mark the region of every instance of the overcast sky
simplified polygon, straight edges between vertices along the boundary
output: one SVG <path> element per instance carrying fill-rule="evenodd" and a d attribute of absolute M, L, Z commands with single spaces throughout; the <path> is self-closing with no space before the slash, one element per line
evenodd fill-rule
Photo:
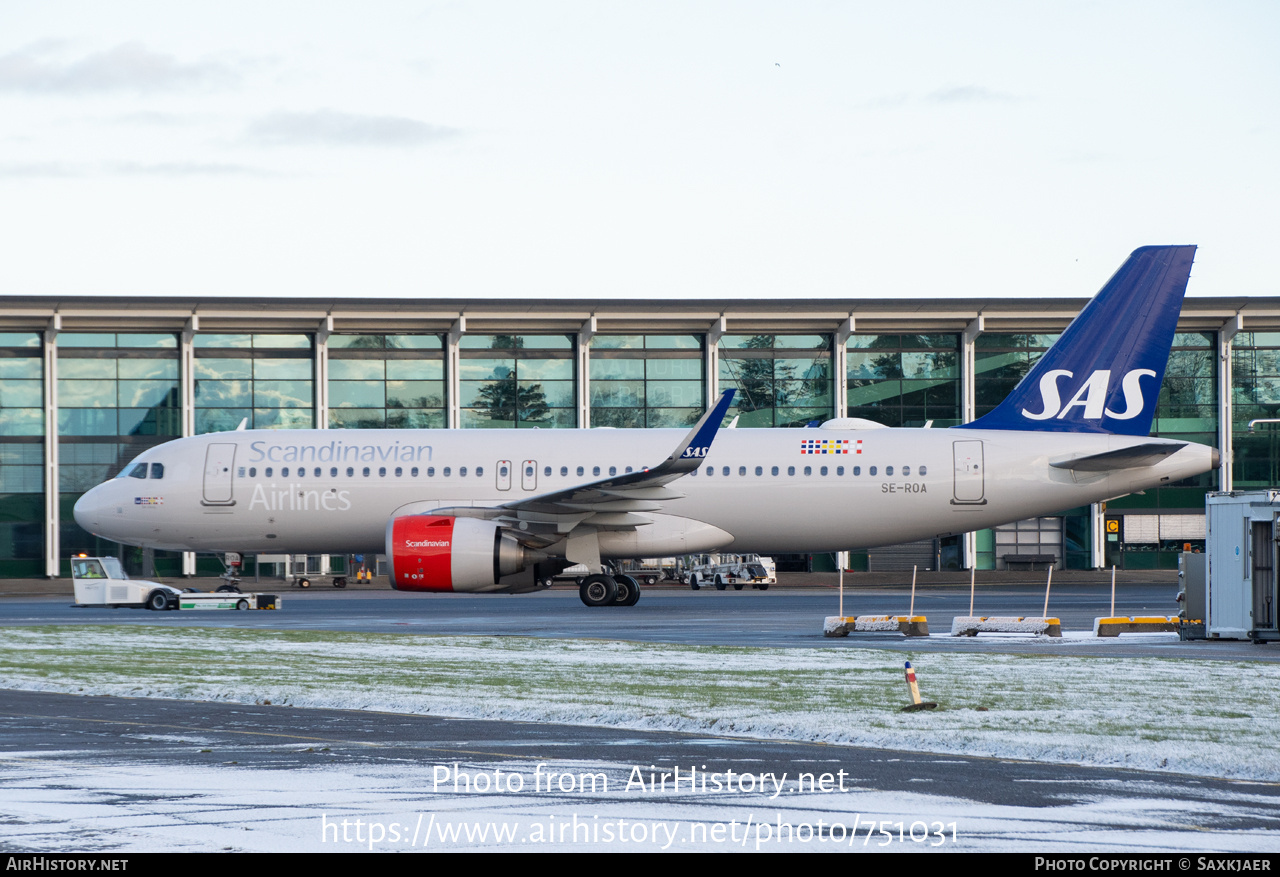
<path fill-rule="evenodd" d="M 1095 292 L 1132 249 L 1144 244 L 1199 244 L 1192 295 L 1280 295 L 1280 3 L 1266 2 L 631 2 L 84 2 L 0 0 L 0 294 L 666 298 L 739 297 L 1084 296 Z"/>

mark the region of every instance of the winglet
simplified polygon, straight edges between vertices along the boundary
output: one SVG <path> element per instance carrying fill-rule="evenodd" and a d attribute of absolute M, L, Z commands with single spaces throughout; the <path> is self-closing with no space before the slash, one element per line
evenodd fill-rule
<path fill-rule="evenodd" d="M 715 436 L 733 400 L 735 390 L 729 389 L 723 392 L 715 405 L 705 413 L 682 442 L 660 468 L 667 471 L 684 472 L 695 470 L 708 454 Z"/>

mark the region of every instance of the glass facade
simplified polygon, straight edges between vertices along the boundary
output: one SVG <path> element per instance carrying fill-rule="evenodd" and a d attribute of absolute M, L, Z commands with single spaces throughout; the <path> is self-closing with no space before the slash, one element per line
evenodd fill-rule
<path fill-rule="evenodd" d="M 142 451 L 181 435 L 182 413 L 179 368 L 178 335 L 171 333 L 96 333 L 64 332 L 57 334 L 57 368 L 60 546 L 64 557 L 74 553 L 115 554 L 118 547 L 92 536 L 76 525 L 72 512 L 75 501 L 88 489 L 117 474 L 121 467 Z"/>
<path fill-rule="evenodd" d="M 304 334 L 197 334 L 193 342 L 195 357 L 195 430 L 197 434 L 235 430 L 243 420 L 250 429 L 315 427 L 312 336 Z"/>
<path fill-rule="evenodd" d="M 441 335 L 364 335 L 332 335 L 328 341 L 328 399 L 330 428 L 442 428 L 446 427 L 444 356 L 444 343 Z"/>
<path fill-rule="evenodd" d="M 1042 355 L 1058 339 L 1058 334 L 991 333 L 978 336 L 975 343 L 974 393 L 975 397 L 975 419 L 991 411 L 1008 395 Z"/>
<path fill-rule="evenodd" d="M 832 383 L 832 335 L 723 335 L 718 344 L 719 379 L 720 390 L 737 389 L 729 416 L 740 416 L 738 427 L 802 427 L 811 422 L 829 419 L 834 413 L 834 393 Z"/>
<path fill-rule="evenodd" d="M 704 371 L 703 336 L 691 335 L 595 335 L 590 342 L 590 426 L 638 428 L 692 426 L 705 410 L 706 389 Z"/>
<path fill-rule="evenodd" d="M 44 384 L 42 336 L 33 332 L 0 332 L 0 574 L 14 577 L 43 574 L 45 548 L 43 523 L 46 516 L 44 485 Z"/>
<path fill-rule="evenodd" d="M 577 426 L 575 355 L 575 336 L 571 335 L 466 335 L 461 339 L 459 355 L 460 423 L 463 428 L 571 428 Z"/>
<path fill-rule="evenodd" d="M 847 416 L 867 419 L 891 427 L 921 427 L 930 420 L 938 428 L 957 425 L 962 421 L 962 405 L 960 371 L 960 336 L 954 334 L 852 335 L 847 342 Z"/>
<path fill-rule="evenodd" d="M 1280 332 L 1243 332 L 1234 336 L 1232 354 L 1232 415 L 1233 487 L 1241 489 L 1280 487 L 1280 423 L 1260 423 L 1250 432 L 1247 424 L 1253 419 L 1280 419 Z"/>

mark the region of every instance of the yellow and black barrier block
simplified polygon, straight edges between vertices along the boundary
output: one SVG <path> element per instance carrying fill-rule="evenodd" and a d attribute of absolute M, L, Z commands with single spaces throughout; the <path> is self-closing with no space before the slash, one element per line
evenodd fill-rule
<path fill-rule="evenodd" d="M 1005 633 L 1024 633 L 1056 637 L 1061 637 L 1061 624 L 1059 618 L 1021 617 L 1006 617 L 992 616 L 988 617 L 961 616 L 953 618 L 951 636 L 975 636 L 982 632 Z"/>
<path fill-rule="evenodd" d="M 1115 637 L 1123 633 L 1170 632 L 1178 632 L 1179 616 L 1136 616 L 1134 617 L 1121 617 L 1095 618 L 1094 633 L 1096 637 Z"/>
<path fill-rule="evenodd" d="M 830 616 L 825 619 L 823 632 L 825 637 L 846 637 L 849 633 L 866 632 L 898 632 L 905 636 L 929 636 L 927 617 L 923 616 L 893 615 L 867 615 L 865 616 Z"/>

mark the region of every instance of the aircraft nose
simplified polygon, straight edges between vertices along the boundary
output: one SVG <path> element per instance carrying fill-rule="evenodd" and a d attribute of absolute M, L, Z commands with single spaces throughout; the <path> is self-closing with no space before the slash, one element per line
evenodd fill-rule
<path fill-rule="evenodd" d="M 102 485 L 100 485 L 91 489 L 77 500 L 73 508 L 73 515 L 77 524 L 86 531 L 96 534 L 102 534 L 102 525 L 105 521 L 105 512 L 107 504 Z"/>

